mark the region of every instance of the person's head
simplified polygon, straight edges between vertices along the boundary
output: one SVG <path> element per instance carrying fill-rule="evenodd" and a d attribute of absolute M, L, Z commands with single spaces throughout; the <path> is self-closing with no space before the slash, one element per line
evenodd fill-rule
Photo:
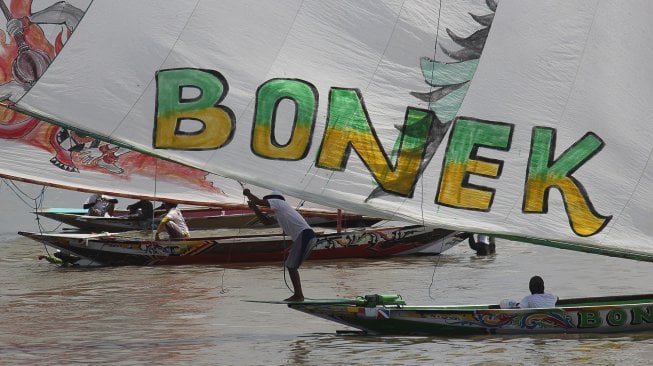
<path fill-rule="evenodd" d="M 100 199 L 111 203 L 118 203 L 118 200 L 114 197 L 107 195 L 102 195 L 101 194 Z"/>
<path fill-rule="evenodd" d="M 543 279 L 539 276 L 533 276 L 530 280 L 529 285 L 529 289 L 532 295 L 533 294 L 540 294 L 544 293 L 544 283 Z"/>
<path fill-rule="evenodd" d="M 263 198 L 264 200 L 275 199 L 285 200 L 285 199 L 281 193 L 282 192 L 277 191 L 273 191 L 269 194 L 264 196 Z"/>
<path fill-rule="evenodd" d="M 176 208 L 178 204 L 173 202 L 163 202 L 162 205 L 165 210 L 169 210 L 173 208 Z"/>

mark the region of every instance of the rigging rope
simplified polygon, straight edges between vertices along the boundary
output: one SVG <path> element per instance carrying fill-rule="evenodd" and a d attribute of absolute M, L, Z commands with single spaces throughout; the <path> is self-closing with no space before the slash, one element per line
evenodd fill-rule
<path fill-rule="evenodd" d="M 288 253 L 284 251 L 284 258 L 282 258 L 281 265 L 282 266 L 284 282 L 286 286 L 291 292 L 291 293 L 295 293 L 287 282 L 286 271 L 287 273 L 285 264 L 286 256 Z M 306 201 L 302 200 L 298 203 L 297 208 L 301 207 L 305 202 Z M 236 180 L 244 190 L 246 188 L 244 184 L 240 181 Z M 285 232 L 283 233 L 282 234 L 283 238 L 283 242 L 287 241 Z M 239 234 L 240 233 L 242 229 L 240 227 L 238 230 Z M 224 290 L 222 290 L 221 293 L 224 293 Z M 243 196 L 243 200 L 245 201 L 245 199 Z M 224 271 L 223 273 L 223 278 L 224 276 Z"/>
<path fill-rule="evenodd" d="M 39 209 L 42 209 L 45 193 L 48 187 L 42 186 L 39 193 L 34 197 L 32 197 L 27 193 L 20 188 L 14 181 L 4 178 L 1 179 L 13 193 L 19 199 L 35 213 L 36 217 L 37 226 L 40 234 L 43 234 L 43 232 L 51 231 L 55 231 L 59 229 L 63 223 L 59 223 L 53 230 L 46 230 L 40 220 Z M 44 242 L 43 245 L 46 253 L 48 257 L 51 257 L 47 246 Z M 28 200 L 33 201 L 33 205 L 29 204 Z"/>
<path fill-rule="evenodd" d="M 435 281 L 435 276 L 436 270 L 438 266 L 442 256 L 442 252 L 444 245 L 444 241 L 442 241 L 440 247 L 440 254 L 437 255 L 437 259 L 434 264 L 433 269 L 431 280 L 428 291 L 429 298 L 433 300 L 435 300 L 435 299 L 432 295 L 432 289 L 434 285 Z"/>
<path fill-rule="evenodd" d="M 433 299 L 431 290 L 434 285 L 435 281 L 435 274 L 439 264 L 441 257 L 441 253 L 444 245 L 444 241 L 441 241 L 440 254 L 437 255 L 437 259 L 434 264 L 433 268 L 433 272 L 431 278 L 431 282 L 429 286 L 428 293 L 430 299 Z M 438 14 L 436 28 L 435 40 L 433 52 L 433 60 L 435 61 L 437 53 L 438 42 L 439 34 L 439 25 L 441 18 L 442 0 L 439 1 Z M 422 173 L 421 185 L 422 191 L 421 197 L 420 208 L 422 220 L 422 224 L 424 225 L 424 178 Z M 429 83 L 429 97 L 432 93 L 434 88 L 433 83 Z M 431 96 L 428 99 L 428 110 L 431 110 L 432 104 Z M 433 78 L 433 74 L 436 68 L 431 68 L 431 81 Z"/>
<path fill-rule="evenodd" d="M 158 173 L 158 165 L 159 159 L 155 159 L 155 164 L 154 185 L 154 189 L 153 196 L 156 200 L 157 196 Z M 154 230 L 157 230 L 158 228 L 154 229 L 156 228 L 151 227 L 150 230 L 151 240 L 154 240 L 156 235 Z M 153 204 L 152 215 L 152 223 L 154 223 L 154 219 L 156 216 L 154 206 Z M 157 201 L 155 200 L 155 202 L 159 202 Z"/>

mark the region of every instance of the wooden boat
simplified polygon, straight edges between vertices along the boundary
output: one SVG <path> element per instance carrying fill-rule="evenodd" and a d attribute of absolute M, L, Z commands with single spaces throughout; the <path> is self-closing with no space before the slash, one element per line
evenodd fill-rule
<path fill-rule="evenodd" d="M 34 214 L 54 220 L 76 228 L 84 232 L 120 232 L 136 230 L 149 230 L 157 227 L 160 217 L 152 220 L 130 217 L 126 211 L 116 211 L 114 217 L 106 217 L 88 216 L 86 210 L 74 208 L 42 208 L 33 211 Z M 181 209 L 187 224 L 190 230 L 206 230 L 224 228 L 241 228 L 263 226 L 252 211 L 248 209 L 224 209 L 212 207 L 191 207 Z M 310 226 L 335 227 L 338 220 L 338 212 L 312 209 L 298 209 L 303 214 Z M 370 226 L 381 219 L 350 213 L 342 213 L 340 218 L 346 227 L 359 227 Z"/>
<path fill-rule="evenodd" d="M 283 261 L 292 242 L 278 230 L 272 234 L 268 229 L 255 234 L 196 237 L 189 239 L 165 240 L 152 240 L 139 237 L 128 237 L 110 233 L 96 234 L 68 234 L 56 233 L 48 234 L 21 232 L 19 234 L 45 244 L 61 251 L 57 256 L 65 265 L 86 266 L 161 265 L 203 264 Z M 440 229 L 429 229 L 422 226 L 411 225 L 400 227 L 389 227 L 352 230 L 338 233 L 334 230 L 318 232 L 318 241 L 308 260 L 330 260 L 348 258 L 378 258 L 398 255 L 421 248 L 433 247 L 437 243 L 443 252 L 458 243 L 464 237 L 463 233 Z"/>
<path fill-rule="evenodd" d="M 483 334 L 593 333 L 633 332 L 653 330 L 653 294 L 642 295 L 561 299 L 554 308 L 524 309 L 500 309 L 498 305 L 426 306 L 407 306 L 400 295 L 370 295 L 354 299 L 316 300 L 287 304 L 290 308 L 325 319 L 356 328 L 364 333 L 374 335 L 436 335 L 441 336 Z"/>

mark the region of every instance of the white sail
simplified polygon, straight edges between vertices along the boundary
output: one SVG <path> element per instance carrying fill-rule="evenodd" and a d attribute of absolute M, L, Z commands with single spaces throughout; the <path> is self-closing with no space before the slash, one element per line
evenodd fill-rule
<path fill-rule="evenodd" d="M 209 174 L 203 171 L 155 158 L 69 130 L 5 108 L 0 108 L 2 119 L 0 127 L 0 177 L 74 190 L 98 192 L 137 198 L 170 199 L 199 204 L 243 205 L 243 200 L 240 196 L 241 187 L 237 182 Z M 0 68 L 9 71 L 0 76 L 0 94 L 11 99 L 19 97 L 24 91 L 25 77 L 39 78 L 33 73 L 42 71 L 31 62 L 26 62 L 24 53 L 30 53 L 45 66 L 58 55 L 70 32 L 75 29 L 89 2 L 89 0 L 63 3 L 43 1 L 12 1 L 5 9 L 10 13 L 3 24 L 8 36 L 5 43 L 0 44 L 3 56 L 0 60 Z M 20 34 L 12 36 L 10 19 L 30 19 Z M 21 49 L 21 42 L 28 45 L 27 50 Z"/>
<path fill-rule="evenodd" d="M 41 78 L 13 107 L 61 126 L 109 139 L 117 144 L 329 206 L 444 227 L 511 236 L 653 252 L 646 208 L 651 199 L 650 130 L 648 123 L 653 73 L 647 69 L 653 27 L 647 19 L 653 6 L 646 0 L 541 1 L 503 0 L 495 10 L 495 1 L 441 1 L 390 1 L 173 1 L 93 0 L 78 28 Z"/>

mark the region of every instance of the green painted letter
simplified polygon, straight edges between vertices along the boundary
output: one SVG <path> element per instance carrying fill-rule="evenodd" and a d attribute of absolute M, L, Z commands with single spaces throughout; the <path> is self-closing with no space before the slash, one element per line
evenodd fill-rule
<path fill-rule="evenodd" d="M 310 147 L 311 139 L 315 122 L 318 100 L 316 89 L 310 84 L 304 81 L 287 79 L 272 79 L 261 85 L 257 91 L 256 110 L 252 132 L 251 147 L 254 154 L 268 159 L 299 160 L 306 156 Z M 295 104 L 295 111 L 290 140 L 285 144 L 279 144 L 275 137 L 276 112 L 279 104 L 284 98 Z"/>
<path fill-rule="evenodd" d="M 327 119 L 327 124 L 318 155 L 317 167 L 335 170 L 345 170 L 350 153 L 352 149 L 358 154 L 379 185 L 384 191 L 407 197 L 412 196 L 425 148 L 428 135 L 434 120 L 434 115 L 432 111 L 408 107 L 406 113 L 401 134 L 401 140 L 394 169 L 376 134 L 360 96 L 357 90 L 332 88 L 330 94 L 329 112 Z"/>
<path fill-rule="evenodd" d="M 468 183 L 468 174 L 474 174 L 498 179 L 501 173 L 503 162 L 498 160 L 485 158 L 477 156 L 478 148 L 483 147 L 500 150 L 509 150 L 513 125 L 504 123 L 477 120 L 461 117 L 456 120 L 450 136 L 441 174 L 436 203 L 447 206 L 482 211 L 489 211 L 494 197 L 495 189 L 474 185 Z"/>
<path fill-rule="evenodd" d="M 632 308 L 632 319 L 631 324 L 636 325 L 640 324 L 644 322 L 649 323 L 653 323 L 653 307 L 649 307 L 643 308 Z"/>
<path fill-rule="evenodd" d="M 603 148 L 604 144 L 602 140 L 593 133 L 589 133 L 560 155 L 557 160 L 552 159 L 555 149 L 555 129 L 541 127 L 535 127 L 533 130 L 527 176 L 524 192 L 523 209 L 524 213 L 548 213 L 548 196 L 550 188 L 558 188 L 561 192 L 572 229 L 578 236 L 590 236 L 599 232 L 610 220 L 612 216 L 602 216 L 597 213 L 583 187 L 572 175 L 580 167 Z"/>
<path fill-rule="evenodd" d="M 153 148 L 191 150 L 216 149 L 228 143 L 232 137 L 235 127 L 235 117 L 229 108 L 218 105 L 228 92 L 228 85 L 222 74 L 210 70 L 188 69 L 172 69 L 158 71 L 156 75 L 157 91 Z M 193 131 L 183 130 L 182 121 L 198 123 L 201 127 Z M 195 97 L 184 97 L 184 91 L 194 92 Z"/>
<path fill-rule="evenodd" d="M 579 318 L 578 327 L 581 328 L 594 328 L 598 327 L 602 325 L 602 320 L 598 311 L 582 311 L 577 313 Z"/>
<path fill-rule="evenodd" d="M 619 326 L 624 325 L 627 319 L 627 315 L 625 311 L 621 309 L 613 309 L 608 312 L 606 319 L 607 323 L 611 326 Z"/>

